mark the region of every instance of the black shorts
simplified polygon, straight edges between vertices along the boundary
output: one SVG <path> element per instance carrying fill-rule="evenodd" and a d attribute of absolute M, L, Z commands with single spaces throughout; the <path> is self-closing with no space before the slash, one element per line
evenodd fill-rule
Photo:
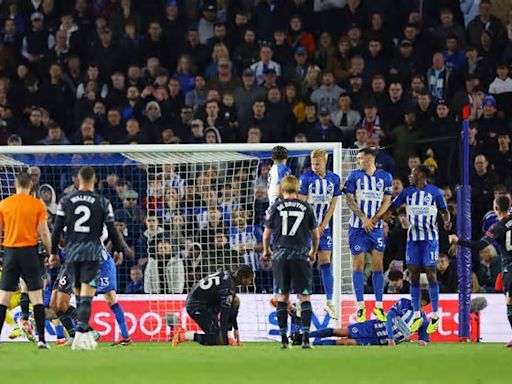
<path fill-rule="evenodd" d="M 205 345 L 219 345 L 220 326 L 219 325 L 218 315 L 211 309 L 205 306 L 204 304 L 191 302 L 187 304 L 186 308 L 189 315 L 199 326 L 205 334 Z"/>
<path fill-rule="evenodd" d="M 84 283 L 96 288 L 97 284 L 96 280 L 99 276 L 100 272 L 100 261 L 88 261 L 72 262 L 70 261 L 65 263 L 65 272 L 71 282 L 71 287 L 76 288 L 80 288 L 81 284 Z"/>
<path fill-rule="evenodd" d="M 310 295 L 312 290 L 312 277 L 311 268 L 307 252 L 290 249 L 281 248 L 276 250 L 273 256 L 272 269 L 275 291 L 279 294 L 289 294 L 292 287 L 296 293 L 303 295 Z"/>
<path fill-rule="evenodd" d="M 73 294 L 73 283 L 71 279 L 68 275 L 66 271 L 66 267 L 64 264 L 60 269 L 53 286 L 53 290 L 57 290 L 59 292 L 69 295 Z"/>
<path fill-rule="evenodd" d="M 8 247 L 4 248 L 3 265 L 3 270 L 2 277 L 0 281 L 0 289 L 6 291 L 10 291 L 12 292 L 18 290 L 19 280 L 21 277 L 25 282 L 29 291 L 34 291 L 42 289 L 43 285 L 41 275 L 40 259 L 37 253 L 37 246 L 31 247 L 18 247 L 14 248 Z"/>
<path fill-rule="evenodd" d="M 502 281 L 503 283 L 503 291 L 507 298 L 512 298 L 512 271 L 508 271 L 510 272 L 504 272 Z"/>

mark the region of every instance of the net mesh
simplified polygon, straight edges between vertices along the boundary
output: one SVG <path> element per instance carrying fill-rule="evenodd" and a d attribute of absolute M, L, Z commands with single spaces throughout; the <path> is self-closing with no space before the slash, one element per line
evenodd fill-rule
<path fill-rule="evenodd" d="M 117 228 L 128 246 L 123 263 L 117 270 L 118 293 L 148 294 L 150 310 L 146 328 L 155 330 L 151 340 L 164 341 L 169 339 L 172 326 L 180 325 L 188 329 L 194 329 L 183 309 L 185 298 L 193 284 L 203 277 L 220 269 L 233 270 L 242 263 L 252 265 L 256 275 L 254 283 L 247 291 L 260 294 L 253 301 L 257 330 L 271 336 L 274 320 L 269 301 L 272 291 L 272 275 L 260 263 L 264 215 L 268 206 L 267 181 L 271 163 L 271 152 L 247 151 L 243 152 L 220 152 L 134 153 L 78 155 L 74 154 L 0 156 L 1 174 L 0 195 L 2 199 L 14 193 L 14 178 L 19 171 L 31 166 L 37 195 L 45 201 L 50 215 L 50 225 L 59 200 L 66 194 L 76 191 L 78 186 L 77 172 L 82 165 L 91 165 L 95 168 L 98 179 L 97 191 L 109 199 L 114 207 Z M 350 211 L 341 198 L 341 281 L 337 282 L 343 295 L 352 295 L 351 259 L 348 246 L 347 227 Z M 298 178 L 309 168 L 309 151 L 290 152 L 289 166 Z M 349 172 L 355 169 L 356 150 L 343 150 L 341 170 L 333 170 L 331 155 L 328 168 L 340 174 L 343 183 Z M 355 311 L 354 300 L 342 300 L 342 319 L 348 321 L 348 316 Z M 313 269 L 313 293 L 323 293 L 319 270 Z"/>

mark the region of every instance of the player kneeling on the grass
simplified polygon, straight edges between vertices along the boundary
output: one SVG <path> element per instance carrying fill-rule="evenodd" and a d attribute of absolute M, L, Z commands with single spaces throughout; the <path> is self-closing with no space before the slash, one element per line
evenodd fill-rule
<path fill-rule="evenodd" d="M 93 167 L 82 167 L 79 172 L 79 191 L 75 192 L 64 197 L 60 203 L 56 216 L 52 238 L 52 250 L 49 262 L 51 266 L 57 264 L 59 260 L 58 251 L 58 244 L 64 227 L 68 228 L 65 234 L 66 272 L 71 281 L 78 302 L 76 336 L 72 345 L 72 350 L 92 350 L 96 348 L 96 342 L 89 326 L 92 300 L 95 294 L 97 284 L 96 279 L 100 270 L 100 263 L 102 259 L 102 244 L 100 239 L 104 223 L 106 226 L 115 251 L 121 253 L 122 247 L 118 232 L 115 228 L 113 210 L 109 200 L 94 192 L 96 177 Z"/>
<path fill-rule="evenodd" d="M 413 333 L 409 330 L 414 318 L 414 313 L 411 300 L 404 298 L 397 301 L 388 312 L 386 322 L 382 322 L 378 320 L 370 320 L 360 323 L 349 324 L 347 328 L 342 328 L 336 329 L 330 328 L 326 328 L 311 332 L 309 337 L 320 338 L 312 343 L 315 345 L 343 345 L 347 346 L 366 345 L 395 345 L 409 340 Z M 429 341 L 429 335 L 427 332 L 427 324 L 428 320 L 425 313 L 421 311 L 421 315 L 424 321 L 418 330 L 418 341 L 419 345 L 426 345 Z M 421 305 L 425 306 L 429 304 L 429 293 L 424 289 L 421 293 Z M 338 339 L 321 340 L 321 338 L 338 337 Z"/>
<path fill-rule="evenodd" d="M 506 296 L 507 312 L 508 320 L 512 329 L 512 214 L 509 213 L 511 208 L 512 203 L 510 199 L 507 195 L 498 195 L 494 201 L 493 207 L 499 221 L 491 226 L 480 240 L 475 242 L 470 240 L 459 239 L 456 235 L 449 235 L 450 243 L 480 251 L 492 244 L 497 244 L 500 251 L 500 255 L 502 260 L 503 280 L 503 289 Z M 512 340 L 507 345 L 508 348 L 512 348 Z"/>
<path fill-rule="evenodd" d="M 303 348 L 310 348 L 308 337 L 312 314 L 310 298 L 312 287 L 311 264 L 314 263 L 319 242 L 319 232 L 314 212 L 310 205 L 298 198 L 299 182 L 294 176 L 287 176 L 282 180 L 281 185 L 283 199 L 274 203 L 267 215 L 265 223 L 265 230 L 263 236 L 263 261 L 269 261 L 273 259 L 272 266 L 274 285 L 278 295 L 277 314 L 283 348 L 289 348 L 287 335 L 288 305 L 289 295 L 292 287 L 300 296 L 301 317 L 304 337 Z M 270 248 L 270 239 L 272 235 L 274 239 L 274 255 Z M 310 235 L 312 239 L 312 244 L 310 250 L 308 246 Z"/>
<path fill-rule="evenodd" d="M 250 266 L 242 265 L 233 273 L 227 271 L 217 272 L 202 279 L 192 287 L 191 291 L 188 295 L 186 301 L 186 310 L 190 317 L 197 323 L 204 333 L 185 332 L 182 328 L 176 329 L 172 342 L 172 346 L 177 346 L 179 343 L 193 341 L 203 345 L 229 345 L 228 332 L 231 328 L 235 328 L 234 336 L 237 344 L 240 340 L 236 318 L 238 313 L 239 301 L 235 295 L 236 286 L 242 286 L 246 287 L 253 283 L 254 274 Z"/>

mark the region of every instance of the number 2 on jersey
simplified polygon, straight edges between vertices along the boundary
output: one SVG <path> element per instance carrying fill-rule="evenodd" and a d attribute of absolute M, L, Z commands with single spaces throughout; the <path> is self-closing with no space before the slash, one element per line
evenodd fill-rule
<path fill-rule="evenodd" d="M 305 216 L 304 212 L 298 211 L 280 211 L 280 215 L 282 219 L 282 236 L 295 236 L 298 229 Z M 295 221 L 291 228 L 288 232 L 288 217 L 296 217 Z"/>
<path fill-rule="evenodd" d="M 86 225 L 84 225 L 90 218 L 91 217 L 91 213 L 90 208 L 84 205 L 80 205 L 75 208 L 74 213 L 76 215 L 80 215 L 80 217 L 75 221 L 74 228 L 74 232 L 83 233 L 90 233 L 90 226 Z"/>

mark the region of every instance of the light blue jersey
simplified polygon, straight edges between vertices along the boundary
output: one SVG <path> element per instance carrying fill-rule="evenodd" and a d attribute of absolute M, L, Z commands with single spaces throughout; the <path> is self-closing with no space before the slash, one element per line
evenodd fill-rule
<path fill-rule="evenodd" d="M 267 186 L 269 203 L 270 208 L 279 197 L 280 193 L 280 185 L 283 178 L 291 174 L 290 168 L 285 164 L 276 163 L 272 165 L 269 173 Z"/>
<path fill-rule="evenodd" d="M 360 209 L 368 218 L 374 217 L 381 207 L 384 196 L 392 194 L 392 176 L 390 173 L 377 169 L 372 176 L 361 170 L 357 170 L 350 173 L 346 181 L 344 188 L 344 193 L 353 194 Z M 348 225 L 353 228 L 364 228 L 363 221 L 352 212 L 351 217 Z M 382 228 L 382 222 L 380 219 L 375 228 Z"/>
<path fill-rule="evenodd" d="M 392 203 L 393 206 L 398 207 L 405 204 L 408 218 L 410 225 L 408 232 L 408 241 L 439 240 L 437 221 L 438 209 L 447 209 L 447 204 L 441 189 L 431 184 L 426 184 L 422 190 L 412 186 L 407 187 L 396 197 Z"/>
<path fill-rule="evenodd" d="M 325 177 L 322 177 L 309 170 L 300 177 L 300 187 L 299 194 L 307 196 L 307 201 L 312 207 L 316 217 L 317 223 L 321 224 L 327 212 L 332 199 L 337 196 L 341 195 L 341 181 L 339 176 L 331 171 L 327 171 Z M 328 229 L 329 225 L 325 228 Z"/>

